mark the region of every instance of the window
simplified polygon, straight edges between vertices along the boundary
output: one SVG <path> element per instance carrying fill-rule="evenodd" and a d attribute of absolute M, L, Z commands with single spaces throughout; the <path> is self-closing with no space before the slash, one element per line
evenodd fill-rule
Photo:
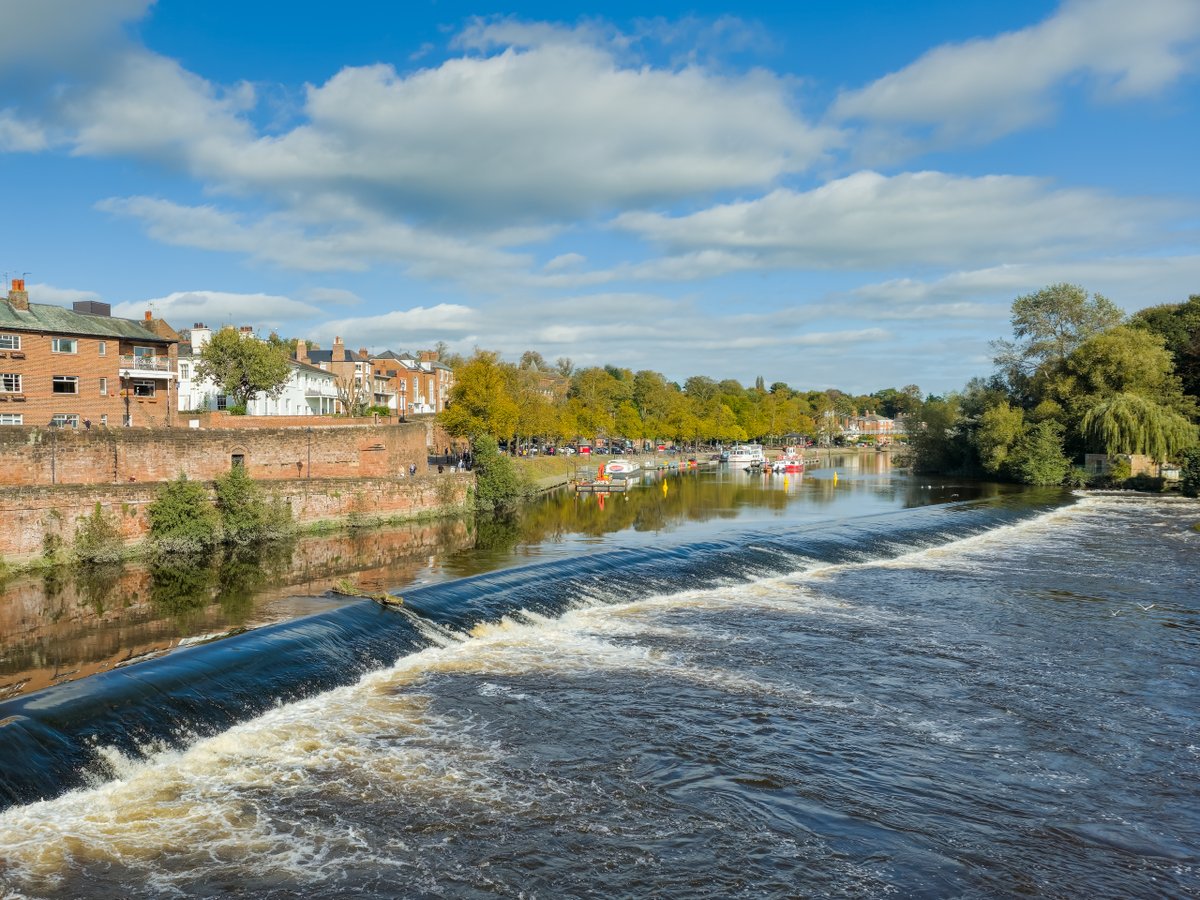
<path fill-rule="evenodd" d="M 74 354 L 78 352 L 78 340 L 69 338 L 53 338 L 51 344 L 52 352 Z"/>
<path fill-rule="evenodd" d="M 99 380 L 99 392 L 101 396 L 108 396 L 108 386 L 107 381 L 109 380 L 105 377 L 101 377 Z"/>
<path fill-rule="evenodd" d="M 98 355 L 102 357 L 106 356 L 106 341 L 98 341 L 97 347 Z"/>
<path fill-rule="evenodd" d="M 155 397 L 155 382 L 151 380 L 134 380 L 132 384 L 134 396 L 141 397 Z"/>
<path fill-rule="evenodd" d="M 23 414 L 0 413 L 0 425 L 23 425 Z"/>
<path fill-rule="evenodd" d="M 138 346 L 133 347 L 133 353 L 134 357 L 139 359 L 143 358 L 154 359 L 156 356 L 156 348 L 152 347 Z"/>
<path fill-rule="evenodd" d="M 50 423 L 52 427 L 63 427 L 78 428 L 79 424 L 79 416 L 76 414 L 67 414 L 59 413 L 53 415 Z"/>
<path fill-rule="evenodd" d="M 102 414 L 100 417 L 100 425 L 106 427 L 108 423 L 108 418 L 107 414 Z"/>
<path fill-rule="evenodd" d="M 189 378 L 189 367 L 187 363 L 180 363 L 179 370 L 180 378 L 185 380 Z"/>
<path fill-rule="evenodd" d="M 22 376 L 18 374 L 5 373 L 0 375 L 0 392 L 11 393 L 20 393 L 22 389 L 21 386 L 21 380 Z"/>
<path fill-rule="evenodd" d="M 77 394 L 79 379 L 77 376 L 53 376 L 53 393 L 58 394 Z"/>
<path fill-rule="evenodd" d="M 231 469 L 244 469 L 245 463 L 245 458 L 244 454 L 231 454 Z"/>
<path fill-rule="evenodd" d="M 216 405 L 217 411 L 225 411 L 228 405 L 226 396 L 222 394 L 223 395 L 217 395 Z"/>
<path fill-rule="evenodd" d="M 0 350 L 21 350 L 21 339 L 20 335 L 10 334 L 0 334 Z"/>

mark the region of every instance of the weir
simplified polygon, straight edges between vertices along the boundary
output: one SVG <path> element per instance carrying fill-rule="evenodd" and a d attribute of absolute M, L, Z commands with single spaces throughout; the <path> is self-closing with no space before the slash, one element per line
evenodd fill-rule
<path fill-rule="evenodd" d="M 627 602 L 659 594 L 709 588 L 784 575 L 816 567 L 890 558 L 978 534 L 1037 515 L 1062 503 L 1016 495 L 987 501 L 970 501 L 779 530 L 738 532 L 733 537 L 668 548 L 621 549 L 521 567 L 405 591 L 403 614 L 364 601 L 295 621 L 267 627 L 0 703 L 0 808 L 27 803 L 112 777 L 99 752 L 111 747 L 132 758 L 164 746 L 181 748 L 269 709 L 349 683 L 430 644 L 412 619 L 424 619 L 461 634 L 523 609 L 553 618 L 572 606 Z"/>

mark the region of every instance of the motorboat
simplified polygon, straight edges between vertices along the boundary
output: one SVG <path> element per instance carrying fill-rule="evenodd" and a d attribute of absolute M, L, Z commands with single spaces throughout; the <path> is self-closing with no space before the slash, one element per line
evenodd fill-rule
<path fill-rule="evenodd" d="M 607 461 L 604 466 L 605 473 L 611 476 L 623 476 L 631 474 L 640 469 L 640 464 L 634 461 L 624 458 L 617 457 Z"/>
<path fill-rule="evenodd" d="M 761 467 L 766 460 L 761 444 L 737 444 L 729 450 L 728 462 L 731 468 L 738 468 L 745 469 Z"/>
<path fill-rule="evenodd" d="M 772 471 L 777 472 L 790 473 L 803 472 L 805 468 L 804 458 L 796 446 L 786 446 L 772 463 Z"/>

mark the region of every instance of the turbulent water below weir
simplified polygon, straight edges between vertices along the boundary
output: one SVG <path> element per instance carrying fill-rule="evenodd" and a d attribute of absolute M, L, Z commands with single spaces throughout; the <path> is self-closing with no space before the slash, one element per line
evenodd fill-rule
<path fill-rule="evenodd" d="M 1174 897 L 1200 894 L 1200 532 L 1200 503 L 1175 499 L 1095 493 L 1087 496 L 1017 495 L 919 508 L 729 521 L 702 537 L 611 546 L 407 591 L 402 614 L 360 603 L 0 705 L 0 782 L 9 799 L 0 817 L 0 897 L 727 897 L 998 896 Z"/>

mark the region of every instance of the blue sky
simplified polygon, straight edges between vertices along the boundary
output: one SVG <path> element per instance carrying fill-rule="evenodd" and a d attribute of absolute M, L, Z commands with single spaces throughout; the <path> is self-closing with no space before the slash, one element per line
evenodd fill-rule
<path fill-rule="evenodd" d="M 0 5 L 0 158 L 4 179 L 0 261 L 9 278 L 25 275 L 35 302 L 105 299 L 123 316 L 151 309 L 176 326 L 234 324 L 370 349 L 483 348 L 658 370 L 678 380 L 693 374 L 864 392 L 912 383 L 939 393 L 991 370 L 989 341 L 1007 335 L 1011 299 L 1059 280 L 1079 283 L 1131 311 L 1200 292 L 1200 192 L 1196 161 L 1200 59 L 1200 2 L 1191 0 L 877 2 L 824 0 L 787 4 L 631 3 L 485 6 L 454 0 L 325 3 L 228 0 L 23 0 Z"/>

